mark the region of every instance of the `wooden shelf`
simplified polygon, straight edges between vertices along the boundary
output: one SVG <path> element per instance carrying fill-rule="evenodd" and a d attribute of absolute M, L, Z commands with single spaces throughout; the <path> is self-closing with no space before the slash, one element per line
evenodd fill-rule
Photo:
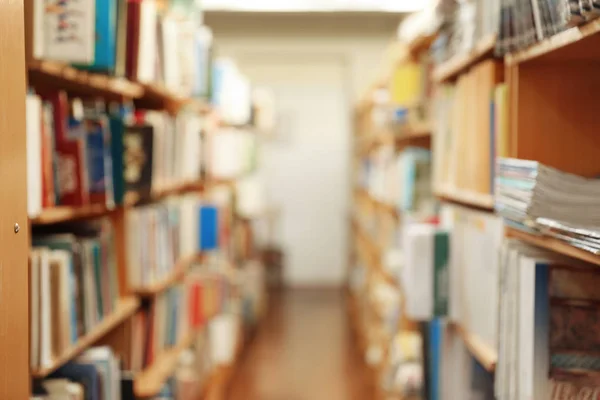
<path fill-rule="evenodd" d="M 482 341 L 478 336 L 471 333 L 458 324 L 451 324 L 453 326 L 461 337 L 469 351 L 487 371 L 494 372 L 498 357 L 497 351 Z"/>
<path fill-rule="evenodd" d="M 453 57 L 451 59 L 436 67 L 433 72 L 433 80 L 438 83 L 452 80 L 478 62 L 487 57 L 492 55 L 496 42 L 496 35 L 491 35 L 481 39 L 472 51 L 466 54 L 460 54 Z"/>
<path fill-rule="evenodd" d="M 111 100 L 136 99 L 143 96 L 144 90 L 142 86 L 123 78 L 119 78 L 83 71 L 64 64 L 48 61 L 33 61 L 28 64 L 28 79 L 30 85 L 37 88 L 58 89 L 65 90 L 72 95 L 81 96 L 96 96 L 106 98 Z"/>
<path fill-rule="evenodd" d="M 74 358 L 101 339 L 120 324 L 134 314 L 138 308 L 140 303 L 137 297 L 132 296 L 120 299 L 115 311 L 103 319 L 100 323 L 84 336 L 79 339 L 73 346 L 59 357 L 49 366 L 31 371 L 31 375 L 36 378 L 42 378 L 50 374 L 61 366 Z"/>
<path fill-rule="evenodd" d="M 149 297 L 154 296 L 163 292 L 169 288 L 182 281 L 189 268 L 193 263 L 201 258 L 201 255 L 197 254 L 185 257 L 179 260 L 175 266 L 172 272 L 163 279 L 147 287 L 134 289 L 131 291 L 136 295 L 142 297 Z"/>
<path fill-rule="evenodd" d="M 163 109 L 173 113 L 185 108 L 200 113 L 209 113 L 213 108 L 205 101 L 198 99 L 180 96 L 159 85 L 145 85 L 122 78 L 115 77 L 79 70 L 71 66 L 57 62 L 49 61 L 30 61 L 28 65 L 28 80 L 30 85 L 36 88 L 50 90 L 66 90 L 70 95 L 86 97 L 101 97 L 106 99 L 119 101 L 126 100 L 134 100 L 138 107 L 144 109 Z"/>
<path fill-rule="evenodd" d="M 147 199 L 140 198 L 137 193 L 126 193 L 124 202 L 126 206 L 131 207 L 143 202 L 154 202 L 159 201 L 169 196 L 185 194 L 187 193 L 200 192 L 205 189 L 206 183 L 199 179 L 198 181 L 191 181 L 167 186 L 153 191 L 151 197 Z"/>
<path fill-rule="evenodd" d="M 190 332 L 175 346 L 162 352 L 155 358 L 153 363 L 145 369 L 136 375 L 134 383 L 134 390 L 136 398 L 149 398 L 157 395 L 162 389 L 167 379 L 173 374 L 178 362 L 181 353 L 192 345 L 196 336 L 196 332 Z"/>
<path fill-rule="evenodd" d="M 507 227 L 506 230 L 506 235 L 523 241 L 530 244 L 540 247 L 565 255 L 593 264 L 600 266 L 600 256 L 572 246 L 566 242 L 559 240 L 555 238 L 543 235 L 537 235 L 518 230 L 518 229 Z"/>
<path fill-rule="evenodd" d="M 401 218 L 400 217 L 400 213 L 396 206 L 385 203 L 378 200 L 372 197 L 366 190 L 358 187 L 355 191 L 356 195 L 370 204 L 374 208 L 378 211 L 392 216 L 397 219 Z"/>
<path fill-rule="evenodd" d="M 438 189 L 434 191 L 436 195 L 440 200 L 486 211 L 494 211 L 494 197 L 490 194 L 476 193 L 464 191 L 456 189 Z"/>
<path fill-rule="evenodd" d="M 204 114 L 210 112 L 212 108 L 208 103 L 202 100 L 198 99 L 181 96 L 172 92 L 163 86 L 158 84 L 148 84 L 143 85 L 144 95 L 136 99 L 135 104 L 137 107 L 145 109 L 151 109 L 166 110 L 172 113 L 175 113 L 184 108 L 190 109 L 196 112 Z"/>
<path fill-rule="evenodd" d="M 590 57 L 593 54 L 597 56 L 599 52 L 587 43 L 580 46 L 580 42 L 600 32 L 600 19 L 596 19 L 579 27 L 574 27 L 559 33 L 549 38 L 535 44 L 526 49 L 510 54 L 506 56 L 506 62 L 509 66 L 524 62 L 543 56 L 551 56 L 554 52 L 557 58 L 571 58 L 575 57 L 582 58 Z M 578 55 L 572 54 L 568 51 L 568 47 L 573 47 L 576 43 L 578 48 L 579 46 L 581 51 Z M 573 53 L 579 52 L 575 50 Z"/>
<path fill-rule="evenodd" d="M 419 124 L 395 127 L 392 129 L 383 129 L 379 132 L 371 135 L 366 135 L 358 138 L 358 153 L 365 154 L 382 145 L 394 145 L 399 149 L 411 145 L 419 147 L 430 148 L 431 126 L 427 123 L 421 123 Z"/>
<path fill-rule="evenodd" d="M 94 204 L 86 206 L 78 207 L 61 206 L 45 209 L 36 217 L 30 219 L 31 225 L 46 225 L 85 219 L 93 219 L 109 215 L 117 209 L 115 208 L 111 209 L 102 204 Z"/>

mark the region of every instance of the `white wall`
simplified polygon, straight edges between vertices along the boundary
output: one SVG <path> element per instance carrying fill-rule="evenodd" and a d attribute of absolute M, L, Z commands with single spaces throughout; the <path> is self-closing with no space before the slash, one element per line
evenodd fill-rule
<path fill-rule="evenodd" d="M 349 205 L 351 185 L 349 180 L 352 125 L 352 107 L 361 92 L 367 84 L 394 32 L 397 21 L 382 17 L 366 17 L 362 19 L 346 16 L 336 18 L 319 16 L 209 15 L 205 22 L 213 29 L 218 56 L 226 56 L 236 59 L 242 71 L 257 85 L 270 87 L 277 97 L 280 121 L 276 138 L 263 144 L 261 152 L 262 171 L 271 204 L 280 211 L 276 231 L 277 241 L 286 252 L 285 279 L 289 286 L 338 286 L 343 284 L 346 270 Z"/>

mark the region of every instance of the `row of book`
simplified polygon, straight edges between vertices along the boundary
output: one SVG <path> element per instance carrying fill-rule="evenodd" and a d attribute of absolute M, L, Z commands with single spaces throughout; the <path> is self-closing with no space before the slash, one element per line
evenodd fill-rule
<path fill-rule="evenodd" d="M 600 220 L 595 199 L 600 192 L 600 180 L 567 173 L 535 161 L 506 158 L 498 158 L 497 166 L 495 206 L 498 213 L 506 219 L 508 225 L 535 234 L 543 233 L 594 254 L 600 254 Z"/>
<path fill-rule="evenodd" d="M 133 375 L 122 373 L 119 357 L 107 346 L 89 348 L 76 358 L 62 366 L 45 379 L 35 382 L 33 388 L 33 399 L 40 400 L 52 400 L 56 399 L 73 400 L 123 400 L 136 399 L 133 390 Z"/>
<path fill-rule="evenodd" d="M 162 112 L 138 112 L 134 115 L 122 106 L 115 111 L 108 110 L 106 104 L 99 102 L 84 103 L 78 99 L 69 100 L 65 92 L 57 91 L 39 94 L 29 94 L 27 98 L 28 205 L 30 217 L 36 216 L 42 209 L 57 206 L 81 206 L 89 204 L 103 204 L 108 207 L 123 203 L 126 193 L 135 193 L 137 198 L 147 198 L 154 192 L 179 183 L 199 180 L 201 174 L 202 159 L 201 136 L 203 127 L 201 118 L 189 113 L 182 113 L 174 118 Z"/>
<path fill-rule="evenodd" d="M 433 172 L 433 189 L 440 193 L 457 192 L 491 195 L 493 188 L 496 156 L 506 156 L 508 149 L 507 97 L 506 86 L 502 84 L 503 70 L 501 63 L 490 60 L 478 64 L 468 72 L 460 76 L 456 84 L 443 85 L 438 88 L 434 99 Z"/>
<path fill-rule="evenodd" d="M 474 357 L 469 351 L 463 339 L 455 325 L 443 318 L 435 318 L 430 321 L 424 322 L 421 330 L 423 337 L 425 363 L 423 368 L 425 384 L 423 393 L 425 398 L 434 400 L 457 399 L 468 399 L 473 398 L 489 400 L 494 400 L 494 374 L 486 370 Z"/>
<path fill-rule="evenodd" d="M 504 243 L 500 257 L 500 341 L 496 383 L 496 395 L 499 400 L 514 398 L 542 398 L 547 399 L 580 398 L 588 396 L 596 397 L 600 391 L 597 376 L 600 365 L 597 354 L 600 343 L 598 339 L 598 322 L 600 314 L 599 299 L 596 288 L 600 281 L 600 275 L 595 267 L 554 253 L 530 246 L 516 240 L 509 240 Z"/>
<path fill-rule="evenodd" d="M 435 63 L 440 64 L 458 55 L 468 54 L 479 44 L 479 40 L 497 35 L 503 21 L 506 16 L 501 13 L 501 0 L 477 0 L 465 2 L 460 2 L 440 0 L 435 2 L 441 18 L 439 34 L 432 46 L 432 52 Z"/>
<path fill-rule="evenodd" d="M 567 0 L 552 1 L 544 0 L 519 0 L 501 5 L 501 19 L 498 34 L 497 52 L 503 54 L 522 49 L 544 39 L 552 36 L 571 27 L 577 26 L 596 18 L 600 15 L 600 4 L 594 0 L 583 0 L 579 1 Z"/>
<path fill-rule="evenodd" d="M 209 97 L 211 88 L 212 34 L 209 29 L 201 24 L 201 12 L 193 2 L 182 9 L 180 4 L 175 8 L 154 0 L 65 1 L 48 4 L 42 0 L 30 0 L 26 3 L 28 19 L 28 54 L 32 59 L 58 61 L 74 65 L 78 68 L 119 76 L 144 83 L 160 82 L 167 88 L 184 96 Z"/>
<path fill-rule="evenodd" d="M 382 147 L 368 157 L 363 158 L 358 173 L 358 186 L 366 191 L 370 197 L 380 202 L 394 206 L 399 210 L 416 214 L 426 214 L 432 212 L 434 199 L 431 190 L 431 152 L 426 149 L 415 147 L 408 147 L 397 154 L 392 147 Z"/>
<path fill-rule="evenodd" d="M 114 237 L 111 224 L 104 221 L 73 228 L 55 229 L 53 234 L 34 231 L 32 243 L 30 268 L 31 284 L 30 294 L 31 310 L 31 367 L 35 369 L 49 366 L 68 349 L 105 318 L 117 309 L 120 292 L 114 246 Z"/>
<path fill-rule="evenodd" d="M 402 248 L 404 263 L 401 267 L 400 280 L 405 291 L 406 311 L 410 319 L 418 321 L 430 321 L 438 317 L 447 317 L 478 337 L 490 348 L 497 348 L 498 340 L 497 330 L 498 310 L 498 256 L 504 233 L 504 224 L 502 218 L 489 213 L 477 211 L 458 206 L 443 205 L 440 211 L 440 223 L 414 223 L 403 227 Z"/>
<path fill-rule="evenodd" d="M 173 287 L 155 297 L 153 301 L 139 311 L 131 320 L 131 347 L 125 363 L 129 370 L 136 372 L 140 371 L 152 364 L 163 351 L 181 343 L 191 334 L 195 334 L 219 314 L 231 312 L 232 294 L 229 280 L 222 274 L 205 270 L 207 266 L 195 265 L 182 284 Z"/>

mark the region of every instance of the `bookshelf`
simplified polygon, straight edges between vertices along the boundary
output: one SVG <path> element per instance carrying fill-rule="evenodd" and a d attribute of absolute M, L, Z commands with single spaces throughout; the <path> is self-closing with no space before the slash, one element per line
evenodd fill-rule
<path fill-rule="evenodd" d="M 9 74 L 0 74 L 0 86 L 6 95 L 0 98 L 0 111 L 11 119 L 0 119 L 3 130 L 1 180 L 15 190 L 5 197 L 0 217 L 10 229 L 2 241 L 9 249 L 0 255 L 2 263 L 12 268 L 0 270 L 0 313 L 6 320 L 1 347 L 11 361 L 4 374 L 11 377 L 10 385 L 0 384 L 0 398 L 28 398 L 47 390 L 46 384 L 59 378 L 62 389 L 86 393 L 91 389 L 70 374 L 82 365 L 119 365 L 101 385 L 131 386 L 130 398 L 150 398 L 162 393 L 178 400 L 191 400 L 172 393 L 183 368 L 194 368 L 195 386 L 201 386 L 200 372 L 207 369 L 218 371 L 236 362 L 212 350 L 244 345 L 237 332 L 257 323 L 265 299 L 262 293 L 262 267 L 255 257 L 251 215 L 238 216 L 237 181 L 252 174 L 257 165 L 230 157 L 227 163 L 216 163 L 234 149 L 251 159 L 253 142 L 258 141 L 253 118 L 260 114 L 260 106 L 253 104 L 249 81 L 233 62 L 212 57 L 213 40 L 198 18 L 199 8 L 190 3 L 187 17 L 174 14 L 169 1 L 124 2 L 119 1 L 96 2 L 95 6 L 110 15 L 118 4 L 127 7 L 133 20 L 140 16 L 138 7 L 148 7 L 161 30 L 169 23 L 179 37 L 154 39 L 154 22 L 144 29 L 128 19 L 111 26 L 102 39 L 113 40 L 114 61 L 104 61 L 96 42 L 102 11 L 97 13 L 93 36 L 84 31 L 78 44 L 93 50 L 92 60 L 80 61 L 84 50 L 56 54 L 58 43 L 46 43 L 39 31 L 47 11 L 39 0 L 28 0 L 17 5 L 0 5 L 0 20 L 12 41 L 0 45 L 5 54 L 26 54 L 26 61 L 11 63 Z M 71 18 L 86 17 L 88 8 L 64 14 Z M 229 136 L 229 146 L 215 147 L 223 136 Z M 171 52 L 174 47 L 162 42 L 177 41 L 178 55 Z M 195 362 L 186 366 L 181 359 L 184 353 Z M 27 92 L 25 110 L 17 100 Z M 219 328 L 219 338 L 210 333 L 215 325 Z M 129 47 L 136 41 L 144 41 L 144 46 Z M 26 26 L 6 22 L 24 20 Z M 226 169 L 238 171 L 233 175 L 222 172 Z M 242 310 L 241 302 L 253 303 Z M 68 2 L 60 7 L 76 7 Z"/>
<path fill-rule="evenodd" d="M 428 398 L 548 398 L 561 394 L 576 397 L 598 390 L 597 373 L 579 360 L 569 365 L 561 364 L 558 357 L 568 354 L 584 358 L 595 354 L 593 347 L 582 338 L 598 337 L 590 316 L 599 314 L 596 298 L 585 290 L 598 277 L 598 230 L 596 197 L 600 143 L 594 111 L 598 106 L 598 83 L 591 66 L 599 59 L 600 20 L 588 14 L 583 22 L 575 19 L 574 10 L 552 34 L 545 31 L 548 21 L 530 14 L 532 26 L 514 26 L 515 21 L 485 20 L 459 21 L 450 13 L 442 15 L 437 39 L 427 49 L 436 64 L 426 78 L 433 86 L 432 113 L 429 117 L 433 171 L 431 190 L 437 201 L 436 220 L 429 221 L 427 229 L 409 213 L 397 210 L 403 227 L 394 243 L 400 243 L 404 261 L 399 281 L 404 293 L 406 317 L 420 320 L 426 358 L 437 361 L 422 368 Z M 380 149 L 395 143 L 382 134 L 389 126 L 390 105 L 362 100 L 357 111 L 357 166 L 366 163 L 368 169 L 385 168 L 391 156 Z M 353 221 L 356 254 L 350 262 L 360 266 L 360 258 L 369 270 L 377 259 L 371 253 L 388 251 L 389 242 L 380 237 L 368 238 L 364 227 L 376 229 L 383 213 L 377 201 L 388 194 L 375 183 L 353 194 L 359 221 Z M 349 310 L 359 333 L 358 347 L 369 346 L 369 332 L 376 323 L 359 315 L 368 311 L 354 297 Z M 472 7 L 487 18 L 500 11 L 484 1 L 457 6 L 462 13 Z M 425 259 L 432 248 L 435 257 L 448 256 L 448 271 L 411 256 L 416 250 Z M 516 50 L 508 41 L 528 31 L 533 33 L 529 46 Z M 449 249 L 424 240 L 435 228 L 435 235 L 449 235 Z M 586 309 L 585 323 L 576 324 L 567 318 L 577 310 Z M 367 122 L 369 114 L 377 113 L 380 122 L 387 111 L 385 126 Z M 528 21 L 527 0 L 514 3 Z M 461 30 L 467 26 L 492 33 L 480 36 Z M 372 178 L 392 185 L 393 173 Z M 549 337 L 551 342 L 532 350 L 542 337 Z M 452 376 L 452 383 L 439 376 Z M 426 306 L 415 307 L 415 299 Z M 530 178 L 530 184 L 516 188 Z"/>

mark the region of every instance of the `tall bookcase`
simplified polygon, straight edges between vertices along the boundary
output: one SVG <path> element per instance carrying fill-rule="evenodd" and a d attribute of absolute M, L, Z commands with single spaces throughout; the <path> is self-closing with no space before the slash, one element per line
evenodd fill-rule
<path fill-rule="evenodd" d="M 462 121 L 440 119 L 432 118 L 431 146 L 434 163 L 439 162 L 447 151 L 459 154 L 454 161 L 443 165 L 455 175 L 449 182 L 432 181 L 432 190 L 441 207 L 459 210 L 453 218 L 473 220 L 462 224 L 460 230 L 470 223 L 483 232 L 491 219 L 501 224 L 501 243 L 520 245 L 551 258 L 563 256 L 562 262 L 591 270 L 600 264 L 600 258 L 591 247 L 589 251 L 566 237 L 534 226 L 529 231 L 509 219 L 500 220 L 501 209 L 495 210 L 494 178 L 497 156 L 536 161 L 559 170 L 588 178 L 598 178 L 600 141 L 597 131 L 600 125 L 596 116 L 598 105 L 598 80 L 593 71 L 599 58 L 600 24 L 596 18 L 580 26 L 571 27 L 528 48 L 499 57 L 495 55 L 496 35 L 481 37 L 468 52 L 457 55 L 437 65 L 427 77 L 439 94 L 451 86 L 458 94 L 453 99 L 463 111 Z M 471 357 L 486 371 L 488 391 L 500 390 L 506 380 L 494 383 L 506 369 L 525 368 L 506 355 L 507 335 L 527 335 L 521 331 L 500 333 L 492 340 L 470 329 L 469 322 L 448 314 L 436 319 L 442 320 L 442 335 L 436 340 L 449 348 L 455 345 L 445 335 L 459 338 Z M 354 155 L 357 163 L 375 148 L 395 143 L 397 150 L 411 137 L 400 133 L 391 133 L 363 122 L 377 105 L 376 90 L 389 86 L 392 76 L 389 71 L 400 68 L 415 44 L 395 43 L 384 57 L 376 82 L 369 84 L 367 94 L 356 110 L 358 152 Z M 386 274 L 385 279 L 402 288 L 401 278 L 389 275 L 381 268 L 382 250 L 388 246 L 389 240 L 379 234 L 366 232 L 357 221 L 357 217 L 382 218 L 387 214 L 402 222 L 406 217 L 394 205 L 384 204 L 363 190 L 357 190 L 355 197 L 356 210 L 351 223 L 355 255 L 351 262 L 362 259 L 368 274 Z M 547 388 L 554 388 L 552 396 L 569 395 L 575 397 L 597 391 L 596 372 L 588 368 L 562 367 L 549 364 Z M 504 291 L 495 294 L 493 290 L 478 297 L 481 303 L 496 302 L 501 310 Z M 365 322 L 373 311 L 367 307 L 362 309 L 363 317 L 357 324 L 360 332 L 358 346 L 364 347 Z M 478 257 L 479 264 L 493 268 L 502 249 Z M 452 125 L 454 141 L 460 144 L 458 148 L 438 140 L 444 133 L 445 125 Z M 437 349 L 438 356 L 426 359 L 425 375 L 431 372 L 432 359 L 437 361 L 436 373 L 447 367 L 439 357 L 443 350 Z M 463 361 L 451 360 L 450 375 L 459 382 L 462 378 Z M 474 254 L 487 243 L 473 240 L 464 244 L 463 251 Z M 478 88 L 484 85 L 492 89 L 480 98 L 479 105 L 467 102 L 479 95 Z M 478 177 L 491 181 L 490 190 L 476 190 Z M 427 398 L 453 399 L 442 391 L 433 396 L 425 386 L 423 395 Z M 462 288 L 481 284 L 462 274 Z M 493 284 L 507 285 L 498 274 L 493 280 Z M 565 201 L 578 208 L 576 199 L 565 196 Z M 545 305 L 541 301 L 533 306 L 533 315 L 538 318 L 537 307 Z M 505 89 L 506 97 L 498 97 L 494 89 Z M 454 264 L 472 262 L 461 255 Z M 552 348 L 549 344 L 548 353 L 570 350 Z M 572 330 L 586 333 L 586 327 L 581 325 Z M 503 329 L 500 315 L 495 315 L 499 329 Z M 452 266 L 463 271 L 465 265 Z M 414 42 L 419 44 L 427 39 L 423 38 Z M 519 271 L 526 267 L 519 263 Z M 593 352 L 579 352 L 587 356 Z M 427 341 L 433 347 L 431 337 Z M 594 329 L 590 324 L 588 333 Z"/>
<path fill-rule="evenodd" d="M 0 350 L 4 356 L 0 361 L 2 376 L 0 383 L 0 398 L 26 399 L 29 394 L 29 368 L 28 363 L 29 345 L 26 339 L 29 333 L 28 310 L 28 272 L 27 263 L 29 240 L 29 231 L 27 218 L 26 199 L 25 99 L 26 79 L 23 17 L 24 17 L 23 3 L 18 1 L 0 3 L 0 51 L 5 55 L 0 62 L 0 85 L 2 92 L 0 99 L 0 179 L 3 189 L 0 202 L 0 235 L 2 246 L 0 250 L 0 317 L 2 321 L 0 332 Z"/>

